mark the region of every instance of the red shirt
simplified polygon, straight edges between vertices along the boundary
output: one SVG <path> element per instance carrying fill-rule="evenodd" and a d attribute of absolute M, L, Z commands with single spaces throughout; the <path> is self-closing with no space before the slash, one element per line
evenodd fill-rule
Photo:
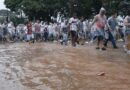
<path fill-rule="evenodd" d="M 106 21 L 106 17 L 105 16 L 101 17 L 100 15 L 97 15 L 97 19 L 96 26 L 98 29 L 103 29 L 105 27 Z"/>
<path fill-rule="evenodd" d="M 31 35 L 32 33 L 32 25 L 33 24 L 29 23 L 27 25 L 27 31 L 28 29 L 27 34 Z"/>

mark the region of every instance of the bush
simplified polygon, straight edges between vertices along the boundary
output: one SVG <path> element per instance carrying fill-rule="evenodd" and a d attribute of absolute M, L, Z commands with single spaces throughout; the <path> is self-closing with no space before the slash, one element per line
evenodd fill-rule
<path fill-rule="evenodd" d="M 11 16 L 10 21 L 11 21 L 16 25 L 21 24 L 25 24 L 26 21 L 25 18 L 12 17 Z"/>

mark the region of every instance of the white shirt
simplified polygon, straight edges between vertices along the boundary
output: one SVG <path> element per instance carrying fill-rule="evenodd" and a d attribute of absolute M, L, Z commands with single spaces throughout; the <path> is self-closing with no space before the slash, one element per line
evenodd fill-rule
<path fill-rule="evenodd" d="M 53 27 L 54 26 L 50 25 L 48 27 L 49 34 L 53 34 Z"/>
<path fill-rule="evenodd" d="M 39 31 L 43 32 L 45 28 L 45 25 L 43 24 L 41 24 L 41 30 Z"/>
<path fill-rule="evenodd" d="M 117 18 L 117 21 L 119 26 L 123 26 L 123 17 L 121 17 L 120 14 Z"/>
<path fill-rule="evenodd" d="M 77 24 L 78 26 L 78 19 L 72 18 L 70 18 L 69 23 L 70 25 L 71 23 L 70 30 L 73 31 L 77 31 L 78 29 Z"/>
<path fill-rule="evenodd" d="M 15 27 L 11 24 L 13 23 L 8 23 L 8 30 L 10 34 L 16 33 L 15 32 Z"/>
<path fill-rule="evenodd" d="M 83 30 L 86 31 L 87 29 L 87 21 L 84 21 L 83 24 Z"/>
<path fill-rule="evenodd" d="M 61 23 L 61 28 L 64 28 L 64 22 Z"/>

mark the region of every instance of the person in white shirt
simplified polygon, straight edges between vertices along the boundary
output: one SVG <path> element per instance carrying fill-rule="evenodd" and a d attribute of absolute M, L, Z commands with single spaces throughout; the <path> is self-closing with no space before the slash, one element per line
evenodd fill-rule
<path fill-rule="evenodd" d="M 124 47 L 126 52 L 130 53 L 130 10 L 128 10 L 128 14 L 125 18 L 124 21 L 125 29 L 126 27 L 125 34 L 125 46 Z"/>
<path fill-rule="evenodd" d="M 25 33 L 26 33 L 25 29 L 25 25 L 23 24 L 19 24 L 21 25 L 17 25 L 19 26 L 18 30 L 19 34 L 19 37 L 21 41 L 25 40 Z"/>
<path fill-rule="evenodd" d="M 49 40 L 53 41 L 54 40 L 53 31 L 53 24 L 51 22 L 48 27 L 49 36 Z"/>
<path fill-rule="evenodd" d="M 125 41 L 124 38 L 124 27 L 123 20 L 124 20 L 122 15 L 120 15 L 122 14 L 118 15 L 117 20 L 118 26 L 118 30 L 122 40 Z"/>
<path fill-rule="evenodd" d="M 35 32 L 35 39 L 36 41 L 40 41 L 41 39 L 41 25 L 39 20 L 36 20 L 38 21 L 34 24 Z"/>
<path fill-rule="evenodd" d="M 87 39 L 88 33 L 88 29 L 87 24 L 88 26 L 88 20 L 84 20 L 83 23 L 83 31 L 85 35 L 85 39 Z"/>
<path fill-rule="evenodd" d="M 71 40 L 72 46 L 74 46 L 75 48 L 78 36 L 77 32 L 78 30 L 78 19 L 76 15 L 75 14 L 72 18 L 71 17 L 69 21 L 70 27 Z"/>
<path fill-rule="evenodd" d="M 67 45 L 68 43 L 68 23 L 66 19 L 63 23 L 62 21 L 61 31 L 62 35 L 62 38 L 63 36 L 61 44 L 63 45 Z"/>
<path fill-rule="evenodd" d="M 57 24 L 55 23 L 53 23 L 53 28 L 52 26 L 53 32 L 53 39 L 58 41 L 57 38 L 58 40 L 58 36 L 56 30 Z"/>
<path fill-rule="evenodd" d="M 10 22 L 9 21 L 8 25 L 7 29 L 8 27 L 9 36 L 10 40 L 14 41 L 13 40 L 15 39 L 16 31 L 15 27 L 13 23 L 14 22 Z"/>

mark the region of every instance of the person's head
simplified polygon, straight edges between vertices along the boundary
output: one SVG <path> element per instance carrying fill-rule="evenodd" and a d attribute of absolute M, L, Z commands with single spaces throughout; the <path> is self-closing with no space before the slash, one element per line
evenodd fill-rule
<path fill-rule="evenodd" d="M 38 23 L 40 23 L 40 20 L 35 21 Z"/>
<path fill-rule="evenodd" d="M 100 10 L 99 14 L 103 16 L 104 14 L 105 16 L 106 12 L 105 8 L 102 7 Z"/>
<path fill-rule="evenodd" d="M 33 22 L 29 21 L 29 25 L 30 24 Z"/>
<path fill-rule="evenodd" d="M 28 24 L 32 24 L 32 22 L 28 20 L 26 23 L 28 26 Z"/>
<path fill-rule="evenodd" d="M 115 12 L 113 11 L 111 15 L 112 15 L 113 18 L 116 18 L 117 16 L 117 12 Z"/>
<path fill-rule="evenodd" d="M 82 15 L 80 18 L 81 21 L 84 21 L 84 17 Z"/>
<path fill-rule="evenodd" d="M 75 12 L 73 15 L 73 18 L 77 18 L 77 14 Z"/>
<path fill-rule="evenodd" d="M 119 12 L 118 15 L 123 16 L 123 13 L 121 12 Z"/>

